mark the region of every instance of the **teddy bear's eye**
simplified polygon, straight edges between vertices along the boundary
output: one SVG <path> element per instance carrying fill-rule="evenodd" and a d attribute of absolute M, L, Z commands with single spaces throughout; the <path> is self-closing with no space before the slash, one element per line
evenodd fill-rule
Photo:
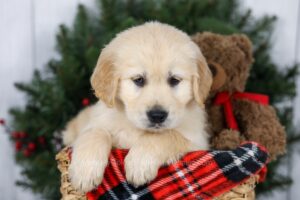
<path fill-rule="evenodd" d="M 172 76 L 168 78 L 168 82 L 171 87 L 175 87 L 177 85 L 181 82 L 181 79 L 180 78 L 175 76 Z"/>
<path fill-rule="evenodd" d="M 132 80 L 135 84 L 136 85 L 139 87 L 143 87 L 144 86 L 146 81 L 144 77 L 142 76 L 138 76 L 134 78 L 132 78 Z"/>

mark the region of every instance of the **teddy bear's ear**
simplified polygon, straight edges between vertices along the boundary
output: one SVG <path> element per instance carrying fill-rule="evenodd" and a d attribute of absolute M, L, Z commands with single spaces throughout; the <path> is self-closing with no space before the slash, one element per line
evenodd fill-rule
<path fill-rule="evenodd" d="M 222 66 L 217 63 L 216 63 L 212 61 L 207 61 L 208 65 L 209 68 L 213 76 L 213 82 L 211 88 L 212 91 L 218 90 L 220 88 L 224 85 L 227 77 L 226 73 Z"/>
<path fill-rule="evenodd" d="M 252 44 L 250 40 L 246 35 L 242 34 L 235 34 L 231 36 L 230 35 L 230 40 L 236 44 L 244 54 L 245 56 L 246 62 L 250 65 L 253 61 L 252 48 Z"/>

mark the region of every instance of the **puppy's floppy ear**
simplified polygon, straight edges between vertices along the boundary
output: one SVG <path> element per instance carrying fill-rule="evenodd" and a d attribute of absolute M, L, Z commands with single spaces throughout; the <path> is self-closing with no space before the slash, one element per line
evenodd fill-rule
<path fill-rule="evenodd" d="M 115 104 L 116 94 L 117 96 L 118 83 L 119 79 L 116 77 L 114 64 L 113 62 L 114 60 L 113 55 L 107 47 L 102 50 L 93 73 L 91 77 L 91 85 L 95 92 L 95 95 L 103 101 L 109 107 L 113 107 Z"/>
<path fill-rule="evenodd" d="M 223 67 L 217 63 L 216 63 L 212 61 L 207 61 L 208 65 L 213 77 L 213 82 L 211 88 L 212 91 L 215 91 L 219 89 L 225 84 L 227 77 L 227 75 Z"/>
<path fill-rule="evenodd" d="M 193 76 L 192 82 L 193 86 L 193 92 L 195 101 L 199 104 L 200 107 L 204 108 L 204 104 L 207 97 L 210 91 L 212 84 L 212 74 L 206 62 L 204 57 L 201 55 L 202 56 L 197 59 L 198 74 Z"/>

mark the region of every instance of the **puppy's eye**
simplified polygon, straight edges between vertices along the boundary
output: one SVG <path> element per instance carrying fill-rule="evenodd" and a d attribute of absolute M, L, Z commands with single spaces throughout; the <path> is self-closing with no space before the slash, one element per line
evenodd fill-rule
<path fill-rule="evenodd" d="M 137 86 L 142 87 L 146 84 L 144 83 L 146 82 L 144 77 L 140 76 L 133 78 L 132 80 Z"/>
<path fill-rule="evenodd" d="M 168 78 L 168 82 L 171 87 L 175 87 L 177 85 L 181 82 L 181 79 L 177 77 L 173 76 L 172 76 Z"/>

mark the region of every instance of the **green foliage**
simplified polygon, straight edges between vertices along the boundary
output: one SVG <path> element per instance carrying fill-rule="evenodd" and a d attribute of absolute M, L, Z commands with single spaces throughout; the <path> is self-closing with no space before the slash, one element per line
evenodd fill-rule
<path fill-rule="evenodd" d="M 22 167 L 23 180 L 19 181 L 18 184 L 40 194 L 46 199 L 59 199 L 59 174 L 56 168 L 55 155 L 61 147 L 60 133 L 68 120 L 82 108 L 82 99 L 89 98 L 93 103 L 95 99 L 90 88 L 89 78 L 101 50 L 117 33 L 126 28 L 151 20 L 156 20 L 171 24 L 191 34 L 201 31 L 211 31 L 223 34 L 242 33 L 247 34 L 254 44 L 255 63 L 252 70 L 247 90 L 269 94 L 272 104 L 277 105 L 279 115 L 287 128 L 289 141 L 295 143 L 299 140 L 299 136 L 291 126 L 293 107 L 282 103 L 293 100 L 296 90 L 295 79 L 298 73 L 297 66 L 291 66 L 282 71 L 270 58 L 269 52 L 271 43 L 270 38 L 276 18 L 268 16 L 260 18 L 254 18 L 249 10 L 244 10 L 237 0 L 227 0 L 221 1 L 211 0 L 102 0 L 98 2 L 99 15 L 93 14 L 82 5 L 78 6 L 78 12 L 72 27 L 60 26 L 60 30 L 57 36 L 57 49 L 61 59 L 51 60 L 42 72 L 36 71 L 30 83 L 19 83 L 15 86 L 27 95 L 26 105 L 22 108 L 14 108 L 10 110 L 12 118 L 11 124 L 13 129 L 19 131 L 24 131 L 30 135 L 21 141 L 26 144 L 31 141 L 37 141 L 40 136 L 46 137 L 46 145 L 39 145 L 35 151 L 29 156 L 24 156 L 22 151 L 16 152 L 16 160 Z M 270 191 L 277 188 L 288 185 L 291 181 L 290 177 L 285 177 L 276 171 L 282 159 L 270 164 L 267 182 L 258 187 L 258 193 Z"/>

